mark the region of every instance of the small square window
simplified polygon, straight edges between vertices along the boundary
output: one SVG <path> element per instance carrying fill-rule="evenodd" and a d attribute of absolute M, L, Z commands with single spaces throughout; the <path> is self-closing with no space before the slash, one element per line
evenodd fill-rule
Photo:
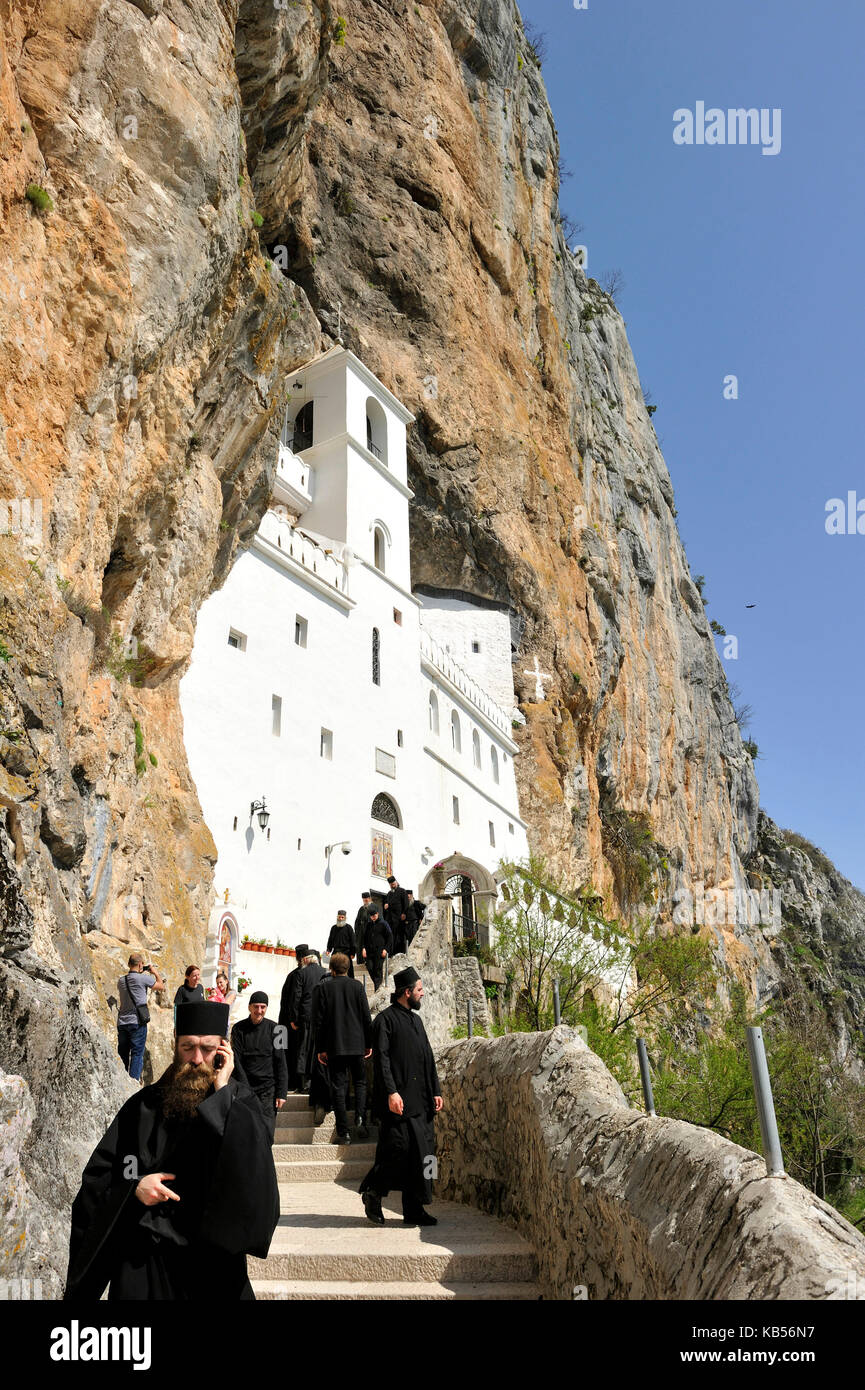
<path fill-rule="evenodd" d="M 489 835 L 490 845 L 494 847 L 495 845 L 495 830 L 493 822 L 489 822 Z"/>
<path fill-rule="evenodd" d="M 323 759 L 332 760 L 333 754 L 333 736 L 332 731 L 322 728 L 320 740 L 320 755 Z"/>
<path fill-rule="evenodd" d="M 228 645 L 237 650 L 246 651 L 247 639 L 246 635 L 232 628 L 229 633 L 228 638 Z"/>
<path fill-rule="evenodd" d="M 307 648 L 308 621 L 300 615 L 296 615 L 295 622 L 295 644 L 303 648 Z"/>
<path fill-rule="evenodd" d="M 471 649 L 473 654 L 480 654 L 480 645 L 479 641 L 473 640 L 471 644 Z"/>
<path fill-rule="evenodd" d="M 513 823 L 509 823 L 508 826 L 508 830 L 510 834 L 514 834 L 514 828 Z"/>
<path fill-rule="evenodd" d="M 278 738 L 281 734 L 281 721 L 282 701 L 280 696 L 274 694 L 272 697 L 272 735 Z"/>
<path fill-rule="evenodd" d="M 459 810 L 459 799 L 455 795 L 452 799 L 453 823 L 458 825 L 460 823 Z"/>
<path fill-rule="evenodd" d="M 393 612 L 393 617 L 394 623 L 398 625 L 402 625 L 402 612 L 394 607 Z"/>

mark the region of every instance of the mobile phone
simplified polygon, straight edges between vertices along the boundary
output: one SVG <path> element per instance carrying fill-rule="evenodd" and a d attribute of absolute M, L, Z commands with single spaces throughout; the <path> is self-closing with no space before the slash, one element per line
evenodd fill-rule
<path fill-rule="evenodd" d="M 214 1070 L 218 1070 L 223 1067 L 225 1059 L 221 1053 L 217 1053 L 214 1060 L 213 1067 Z"/>

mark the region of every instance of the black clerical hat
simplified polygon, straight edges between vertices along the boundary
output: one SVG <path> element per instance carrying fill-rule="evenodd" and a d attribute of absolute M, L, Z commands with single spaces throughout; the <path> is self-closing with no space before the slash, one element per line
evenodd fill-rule
<path fill-rule="evenodd" d="M 413 966 L 409 966 L 393 975 L 393 983 L 394 989 L 397 994 L 401 993 L 405 989 L 413 987 L 415 983 L 419 981 L 421 977 Z"/>
<path fill-rule="evenodd" d="M 397 881 L 393 875 L 392 875 L 387 877 L 387 882 L 391 884 Z"/>
<path fill-rule="evenodd" d="M 221 1038 L 228 1035 L 228 1029 L 230 1009 L 228 1004 L 209 1001 L 195 1001 L 176 1005 L 175 1029 L 178 1036 L 196 1036 L 215 1035 Z"/>
<path fill-rule="evenodd" d="M 362 893 L 362 898 L 371 898 L 371 894 L 368 890 L 363 892 Z"/>
<path fill-rule="evenodd" d="M 249 1004 L 263 1004 L 268 1005 L 269 1001 L 268 995 L 263 991 L 255 991 L 250 997 Z"/>
<path fill-rule="evenodd" d="M 301 960 L 308 954 L 309 950 L 308 944 L 303 943 L 295 946 L 295 953 L 297 961 Z"/>

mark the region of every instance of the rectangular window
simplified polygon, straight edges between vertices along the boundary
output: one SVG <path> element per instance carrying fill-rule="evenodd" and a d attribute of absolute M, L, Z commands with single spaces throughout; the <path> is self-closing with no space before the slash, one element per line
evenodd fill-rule
<path fill-rule="evenodd" d="M 495 831 L 493 822 L 489 822 L 489 837 L 491 846 L 495 846 Z"/>
<path fill-rule="evenodd" d="M 508 826 L 508 830 L 510 834 L 514 834 L 514 828 L 513 823 L 509 823 Z"/>
<path fill-rule="evenodd" d="M 479 641 L 474 640 L 476 641 L 472 641 L 471 648 L 473 654 L 480 654 L 480 645 Z"/>
<path fill-rule="evenodd" d="M 295 622 L 295 644 L 306 649 L 307 643 L 308 621 L 300 615 L 296 615 Z"/>
<path fill-rule="evenodd" d="M 375 768 L 377 772 L 392 778 L 396 777 L 396 770 L 395 757 L 391 754 L 377 747 L 375 753 Z"/>
<path fill-rule="evenodd" d="M 282 701 L 280 696 L 274 694 L 272 697 L 272 735 L 278 738 L 281 734 L 281 719 Z"/>
<path fill-rule="evenodd" d="M 396 625 L 402 625 L 402 612 L 394 607 L 393 612 L 393 620 Z"/>
<path fill-rule="evenodd" d="M 399 748 L 403 747 L 403 734 L 402 730 L 397 730 L 397 744 Z"/>
<path fill-rule="evenodd" d="M 323 759 L 332 760 L 333 754 L 333 735 L 331 731 L 322 727 L 320 741 L 320 755 Z"/>
<path fill-rule="evenodd" d="M 297 843 L 297 850 L 300 851 L 301 849 L 301 843 L 302 843 L 300 838 L 298 838 Z"/>
<path fill-rule="evenodd" d="M 452 799 L 453 823 L 458 825 L 460 823 L 459 810 L 459 802 L 458 797 L 454 796 Z"/>
<path fill-rule="evenodd" d="M 246 635 L 232 628 L 229 633 L 228 638 L 228 645 L 238 650 L 246 651 L 247 639 Z"/>

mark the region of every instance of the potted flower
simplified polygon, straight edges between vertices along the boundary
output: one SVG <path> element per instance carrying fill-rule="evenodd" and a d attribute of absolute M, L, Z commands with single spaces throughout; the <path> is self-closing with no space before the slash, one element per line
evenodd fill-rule
<path fill-rule="evenodd" d="M 447 876 L 444 862 L 440 861 L 433 865 L 433 886 L 435 895 L 440 896 L 444 894 Z"/>
<path fill-rule="evenodd" d="M 242 939 L 241 944 L 241 949 L 246 950 L 252 949 L 252 943 L 248 935 L 245 934 Z"/>
<path fill-rule="evenodd" d="M 239 994 L 241 993 L 250 986 L 252 982 L 251 978 L 244 975 L 239 975 L 236 982 L 236 986 Z"/>

